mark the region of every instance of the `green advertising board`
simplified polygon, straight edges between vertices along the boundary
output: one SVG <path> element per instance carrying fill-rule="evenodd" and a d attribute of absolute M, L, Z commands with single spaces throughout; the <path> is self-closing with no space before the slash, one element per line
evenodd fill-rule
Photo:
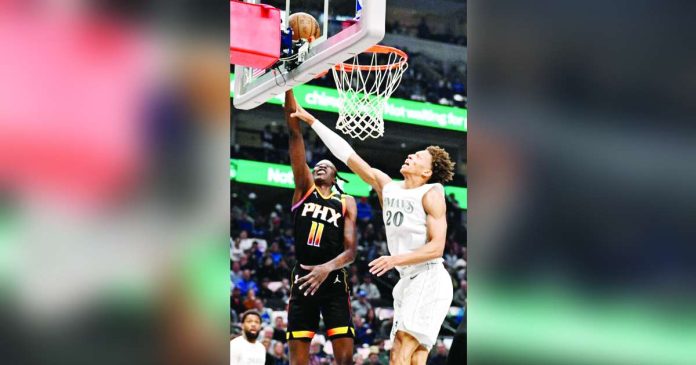
<path fill-rule="evenodd" d="M 293 176 L 291 166 L 285 165 L 254 161 L 237 159 L 230 159 L 230 180 L 245 183 L 294 189 Z M 342 172 L 339 174 L 350 182 L 339 182 L 340 186 L 344 190 L 346 194 L 362 197 L 368 196 L 371 188 L 368 184 L 364 182 L 355 174 Z M 446 186 L 445 190 L 447 194 L 453 193 L 462 208 L 467 209 L 467 188 L 463 187 Z"/>
<path fill-rule="evenodd" d="M 462 132 L 467 132 L 467 109 L 413 101 L 396 98 L 390 98 L 385 106 L 384 119 L 388 121 L 410 124 L 426 127 L 444 129 Z M 310 85 L 305 85 L 294 86 L 293 91 L 298 102 L 303 108 L 337 113 L 341 102 L 337 90 L 329 88 Z M 281 94 L 267 101 L 268 103 L 282 105 L 284 101 L 284 94 Z M 230 96 L 233 97 L 233 91 L 234 74 L 230 74 Z"/>

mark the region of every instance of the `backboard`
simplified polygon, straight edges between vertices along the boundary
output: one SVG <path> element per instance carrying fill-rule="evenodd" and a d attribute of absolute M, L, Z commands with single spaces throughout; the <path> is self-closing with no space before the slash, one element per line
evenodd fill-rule
<path fill-rule="evenodd" d="M 296 86 L 306 83 L 337 64 L 345 61 L 363 52 L 383 39 L 385 32 L 386 6 L 386 0 L 356 0 L 356 17 L 346 24 L 353 23 L 335 34 L 331 34 L 328 30 L 329 19 L 338 19 L 330 13 L 330 0 L 323 0 L 323 16 L 318 19 L 323 30 L 320 38 L 310 43 L 304 61 L 292 70 L 288 70 L 283 66 L 262 70 L 236 65 L 234 70 L 235 76 L 233 91 L 235 108 L 245 110 L 252 109 Z M 287 24 L 287 17 L 293 13 L 291 0 L 286 0 L 282 18 L 283 24 Z M 267 3 L 266 1 L 252 0 L 245 0 L 250 3 Z M 311 0 L 317 4 L 321 10 L 322 0 Z"/>

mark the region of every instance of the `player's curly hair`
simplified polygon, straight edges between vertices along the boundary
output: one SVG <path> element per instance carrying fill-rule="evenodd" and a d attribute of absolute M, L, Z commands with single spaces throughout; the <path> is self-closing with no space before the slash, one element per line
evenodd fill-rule
<path fill-rule="evenodd" d="M 455 164 L 451 159 L 449 153 L 439 146 L 430 146 L 426 148 L 432 157 L 432 174 L 429 180 L 429 182 L 444 184 L 452 180 L 454 175 L 454 168 Z"/>

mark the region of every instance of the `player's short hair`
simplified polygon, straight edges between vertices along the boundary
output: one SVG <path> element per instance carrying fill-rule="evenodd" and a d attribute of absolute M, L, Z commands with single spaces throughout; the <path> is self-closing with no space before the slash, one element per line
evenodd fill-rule
<path fill-rule="evenodd" d="M 261 316 L 259 312 L 255 310 L 248 310 L 241 314 L 241 321 L 242 323 L 245 321 L 246 317 L 250 315 L 254 315 L 258 317 L 260 322 L 262 322 L 262 320 Z"/>
<path fill-rule="evenodd" d="M 444 184 L 452 180 L 454 173 L 454 168 L 455 164 L 451 159 L 449 153 L 439 146 L 430 146 L 426 148 L 432 157 L 432 174 L 429 180 L 431 182 Z"/>

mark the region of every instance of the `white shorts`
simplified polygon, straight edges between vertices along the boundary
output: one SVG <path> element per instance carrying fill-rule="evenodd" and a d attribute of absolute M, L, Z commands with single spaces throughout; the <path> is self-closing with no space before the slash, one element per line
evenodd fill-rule
<path fill-rule="evenodd" d="M 429 351 L 435 343 L 442 324 L 450 308 L 453 297 L 453 288 L 451 278 L 442 263 L 429 265 L 424 271 L 402 277 L 393 289 L 394 305 L 394 322 L 390 337 L 393 342 L 397 331 L 403 331 L 413 336 Z"/>

